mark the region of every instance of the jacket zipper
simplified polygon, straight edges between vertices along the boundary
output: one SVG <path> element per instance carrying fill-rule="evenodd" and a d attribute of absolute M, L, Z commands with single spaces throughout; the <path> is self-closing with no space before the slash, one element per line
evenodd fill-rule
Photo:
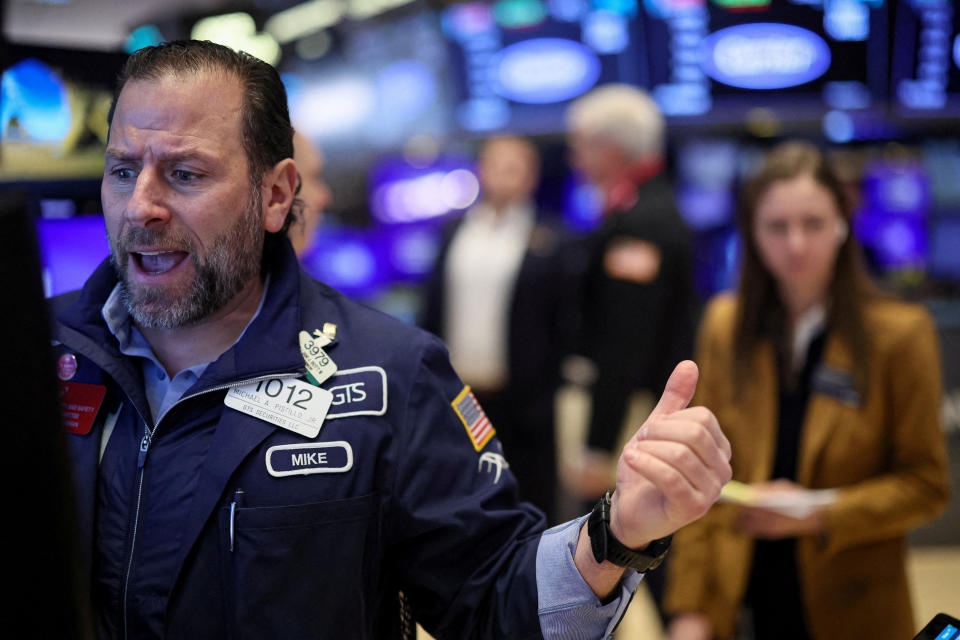
<path fill-rule="evenodd" d="M 246 385 L 263 380 L 301 375 L 302 371 L 292 373 L 278 373 L 260 376 L 207 389 L 181 398 L 174 403 L 160 416 L 152 430 L 147 426 L 147 422 L 137 409 L 145 428 L 145 433 L 141 441 L 138 456 L 138 465 L 139 473 L 135 514 L 132 529 L 130 548 L 127 566 L 123 580 L 122 601 L 123 637 L 128 639 L 127 609 L 129 582 L 133 562 L 142 496 L 145 463 L 149 448 L 164 417 L 178 404 L 199 396 L 231 388 L 237 386 Z"/>

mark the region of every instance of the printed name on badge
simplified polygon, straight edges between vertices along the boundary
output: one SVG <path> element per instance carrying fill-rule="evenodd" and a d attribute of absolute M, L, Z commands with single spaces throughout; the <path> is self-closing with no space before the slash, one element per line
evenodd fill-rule
<path fill-rule="evenodd" d="M 313 383 L 318 386 L 331 377 L 337 370 L 337 366 L 323 348 L 332 342 L 330 338 L 325 335 L 313 336 L 306 331 L 300 331 L 298 336 L 301 352 L 306 366 L 308 379 Z"/>
<path fill-rule="evenodd" d="M 267 450 L 265 458 L 268 473 L 275 477 L 332 473 L 342 473 L 350 470 L 353 466 L 353 449 L 347 441 L 332 441 L 309 444 L 290 444 L 273 446 Z"/>
<path fill-rule="evenodd" d="M 225 396 L 224 404 L 229 407 L 309 438 L 315 438 L 319 433 L 333 399 L 330 392 L 292 377 L 285 378 L 273 378 L 231 388 Z"/>

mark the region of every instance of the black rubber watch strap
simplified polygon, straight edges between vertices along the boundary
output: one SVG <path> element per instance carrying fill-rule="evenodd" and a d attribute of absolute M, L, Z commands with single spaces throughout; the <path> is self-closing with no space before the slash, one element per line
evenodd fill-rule
<path fill-rule="evenodd" d="M 616 565 L 642 572 L 653 570 L 662 563 L 670 546 L 672 535 L 652 541 L 644 550 L 638 551 L 624 546 L 612 533 L 609 526 L 612 491 L 607 491 L 594 508 L 588 523 L 588 533 L 594 558 L 598 563 L 607 560 Z"/>

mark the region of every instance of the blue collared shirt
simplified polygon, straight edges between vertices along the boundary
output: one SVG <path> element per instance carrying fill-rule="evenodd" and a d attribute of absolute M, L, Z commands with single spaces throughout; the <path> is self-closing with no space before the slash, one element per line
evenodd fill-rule
<path fill-rule="evenodd" d="M 144 382 L 144 389 L 151 412 L 154 426 L 158 423 L 167 410 L 179 400 L 197 381 L 210 363 L 202 363 L 183 369 L 170 378 L 154 353 L 149 343 L 132 321 L 120 298 L 118 284 L 113 290 L 102 308 L 102 315 L 109 330 L 117 338 L 120 351 L 125 355 L 139 359 Z M 233 345 L 241 339 L 246 330 L 261 311 L 269 286 L 269 275 L 264 284 L 264 289 L 257 309 Z"/>

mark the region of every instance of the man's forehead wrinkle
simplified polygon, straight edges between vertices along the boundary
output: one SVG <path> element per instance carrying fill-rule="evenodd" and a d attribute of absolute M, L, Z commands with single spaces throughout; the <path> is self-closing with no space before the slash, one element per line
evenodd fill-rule
<path fill-rule="evenodd" d="M 169 140 L 179 139 L 183 140 L 177 146 L 184 145 L 189 147 L 209 145 L 213 139 L 219 142 L 223 136 L 217 133 L 216 129 L 224 125 L 228 126 L 232 130 L 235 125 L 239 131 L 242 121 L 241 109 L 239 104 L 235 106 L 225 104 L 223 100 L 218 100 L 215 108 L 205 108 L 201 102 L 183 104 L 177 108 L 172 108 L 167 104 L 154 105 L 141 93 L 135 98 L 121 102 L 114 117 L 113 133 L 118 134 L 124 138 L 136 138 L 138 133 L 160 135 Z M 162 90 L 162 87 L 155 86 L 146 90 Z M 225 96 L 214 96 L 215 100 Z M 137 86 L 130 89 L 137 90 Z"/>
<path fill-rule="evenodd" d="M 191 162 L 199 162 L 206 166 L 217 162 L 217 157 L 227 150 L 222 150 L 223 142 L 216 138 L 204 138 L 188 134 L 174 134 L 161 129 L 135 129 L 131 131 L 117 131 L 111 137 L 110 143 L 105 154 L 106 161 L 125 162 L 141 162 L 145 160 L 162 163 Z M 150 134 L 144 141 L 137 132 L 145 132 Z"/>

